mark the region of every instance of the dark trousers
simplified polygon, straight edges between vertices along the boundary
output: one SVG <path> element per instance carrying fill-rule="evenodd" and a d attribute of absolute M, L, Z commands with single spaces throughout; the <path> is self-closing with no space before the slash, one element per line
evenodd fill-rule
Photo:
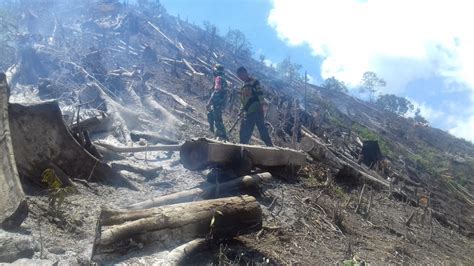
<path fill-rule="evenodd" d="M 265 124 L 264 120 L 264 116 L 262 111 L 258 111 L 250 114 L 246 114 L 241 123 L 240 132 L 240 143 L 244 144 L 248 144 L 253 133 L 254 128 L 256 124 L 259 133 L 261 138 L 267 146 L 273 146 L 272 141 L 269 135 L 268 130 Z"/>
<path fill-rule="evenodd" d="M 210 111 L 209 111 L 207 115 L 210 126 L 213 129 L 215 125 L 215 136 L 223 139 L 227 140 L 227 135 L 222 116 L 222 111 L 220 108 L 212 107 L 214 108 Z"/>

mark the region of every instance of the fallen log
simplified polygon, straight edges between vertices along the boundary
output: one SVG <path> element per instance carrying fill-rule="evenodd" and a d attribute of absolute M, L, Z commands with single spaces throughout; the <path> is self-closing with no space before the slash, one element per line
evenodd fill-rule
<path fill-rule="evenodd" d="M 88 78 L 92 79 L 106 94 L 114 99 L 119 99 L 119 98 L 115 93 L 110 90 L 105 86 L 91 74 L 88 72 L 81 66 L 71 61 L 63 61 L 64 63 L 69 64 L 75 67 L 85 74 Z"/>
<path fill-rule="evenodd" d="M 280 167 L 285 167 L 292 166 L 299 167 L 304 165 L 306 161 L 306 157 L 305 153 L 298 151 L 289 149 L 274 147 L 265 147 L 252 145 L 236 144 L 213 141 L 203 138 L 195 140 L 187 141 L 182 145 L 180 152 L 181 162 L 185 168 L 191 170 L 200 170 L 212 167 L 226 166 L 233 165 L 240 162 L 244 159 L 250 159 L 253 166 L 258 166 L 263 168 Z"/>
<path fill-rule="evenodd" d="M 207 241 L 206 240 L 202 238 L 198 238 L 198 239 L 193 240 L 177 247 L 171 251 L 169 253 L 166 258 L 167 263 L 171 265 L 183 265 L 187 257 L 188 256 L 195 252 L 199 249 L 204 246 L 204 245 Z"/>
<path fill-rule="evenodd" d="M 269 173 L 260 173 L 262 174 L 248 175 L 227 182 L 221 183 L 217 186 L 213 185 L 203 188 L 196 188 L 188 190 L 157 197 L 141 202 L 130 205 L 126 208 L 130 209 L 137 210 L 161 206 L 165 205 L 174 204 L 193 201 L 197 199 L 206 199 L 215 198 L 217 193 L 222 192 L 228 192 L 239 189 L 250 187 L 254 187 L 261 183 L 268 182 L 273 176 Z"/>
<path fill-rule="evenodd" d="M 148 141 L 149 142 L 156 143 L 169 144 L 174 145 L 179 144 L 179 141 L 168 138 L 151 133 L 135 131 L 131 131 L 130 135 L 133 141 L 138 141 L 142 138 Z"/>
<path fill-rule="evenodd" d="M 195 111 L 195 109 L 189 104 L 180 97 L 177 95 L 169 92 L 158 87 L 154 88 L 159 91 L 159 92 L 164 94 L 172 98 L 175 102 L 179 104 L 185 108 L 191 111 Z"/>
<path fill-rule="evenodd" d="M 118 153 L 131 152 L 139 152 L 160 151 L 179 151 L 181 147 L 181 145 L 152 145 L 148 146 L 128 147 L 121 147 L 101 142 L 96 142 L 93 144 L 103 147 L 107 149 Z"/>
<path fill-rule="evenodd" d="M 190 121 L 194 124 L 199 125 L 206 128 L 207 126 L 208 128 L 208 124 L 199 120 L 188 114 L 187 113 L 180 110 L 175 109 L 175 110 L 171 111 L 174 113 L 178 116 L 182 116 L 181 117 Z"/>
<path fill-rule="evenodd" d="M 302 144 L 302 149 L 309 154 L 315 159 L 319 161 L 323 161 L 328 164 L 334 169 L 346 171 L 346 169 L 350 169 L 354 171 L 362 177 L 365 181 L 370 183 L 374 185 L 374 186 L 388 188 L 390 184 L 383 177 L 379 176 L 376 172 L 372 171 L 366 170 L 361 166 L 351 160 L 345 156 L 332 149 L 329 145 L 325 144 L 316 136 L 303 127 L 302 130 L 303 138 L 301 142 Z"/>
<path fill-rule="evenodd" d="M 200 237 L 226 238 L 257 231 L 262 227 L 262 211 L 259 204 L 254 197 L 246 196 L 225 198 L 164 206 L 140 211 L 140 215 L 135 211 L 124 211 L 120 214 L 124 221 L 129 221 L 129 222 L 111 227 L 103 231 L 100 238 L 96 244 L 99 249 L 106 248 L 119 243 L 123 240 L 127 240 L 131 238 L 140 243 L 148 243 L 154 241 L 158 241 L 161 243 L 184 243 Z M 101 222 L 106 218 L 101 213 Z"/>
<path fill-rule="evenodd" d="M 53 163 L 70 177 L 95 181 L 105 181 L 115 185 L 128 187 L 134 189 L 138 189 L 129 180 L 112 170 L 111 167 L 95 158 L 80 145 L 73 137 L 65 125 L 57 102 L 47 102 L 39 104 L 27 106 L 18 104 L 10 104 L 9 109 L 9 115 L 11 127 L 13 148 L 15 146 L 15 156 L 20 177 L 31 180 L 34 183 L 41 183 L 41 175 L 44 170 L 50 168 L 51 163 Z"/>
<path fill-rule="evenodd" d="M 0 73 L 0 226 L 4 229 L 13 229 L 21 225 L 21 224 L 28 214 L 28 207 L 18 173 L 14 153 L 11 136 L 8 108 L 9 90 L 5 74 Z"/>
<path fill-rule="evenodd" d="M 159 174 L 158 172 L 162 171 L 163 167 L 162 166 L 156 167 L 136 167 L 129 164 L 119 163 L 112 163 L 111 166 L 113 170 L 118 171 L 124 170 L 127 171 L 139 174 L 143 176 L 148 179 L 154 178 L 158 176 Z"/>
<path fill-rule="evenodd" d="M 88 118 L 79 122 L 80 123 L 75 123 L 70 126 L 71 131 L 75 132 L 79 132 L 79 130 L 87 130 L 90 134 L 111 131 L 113 128 L 113 120 L 111 116 L 105 114 L 100 117 L 94 117 Z"/>
<path fill-rule="evenodd" d="M 176 45 L 174 41 L 173 41 L 167 36 L 155 25 L 149 21 L 146 22 L 156 31 L 161 35 L 173 46 L 179 51 L 183 52 L 183 50 L 177 45 Z"/>
<path fill-rule="evenodd" d="M 183 61 L 184 63 L 193 74 L 194 75 L 204 76 L 204 73 L 198 72 L 195 70 L 187 60 L 183 58 Z"/>

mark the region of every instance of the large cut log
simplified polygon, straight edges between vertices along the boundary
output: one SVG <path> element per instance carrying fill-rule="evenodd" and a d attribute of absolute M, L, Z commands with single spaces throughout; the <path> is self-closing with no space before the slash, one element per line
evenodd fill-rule
<path fill-rule="evenodd" d="M 8 114 L 8 110 L 9 88 L 7 83 L 5 74 L 0 73 L 0 165 L 0 224 L 3 229 L 12 229 L 19 226 L 26 217 L 28 213 L 28 209 L 23 190 L 20 181 L 16 166 L 13 147 L 11 139 L 11 135 Z"/>
<path fill-rule="evenodd" d="M 20 177 L 29 179 L 35 183 L 39 183 L 42 174 L 45 169 L 50 168 L 51 163 L 57 166 L 66 174 L 70 177 L 98 181 L 107 181 L 113 184 L 137 189 L 129 180 L 112 170 L 110 166 L 98 160 L 84 149 L 80 145 L 73 137 L 65 125 L 57 102 L 44 102 L 44 103 L 33 105 L 10 104 L 9 111 L 9 118 L 11 126 L 13 147 L 15 147 L 15 156 Z"/>
<path fill-rule="evenodd" d="M 131 238 L 140 243 L 145 243 L 153 241 L 158 241 L 161 243 L 185 243 L 197 238 L 205 238 L 211 236 L 214 238 L 222 238 L 231 237 L 257 231 L 262 227 L 262 211 L 259 204 L 254 197 L 246 196 L 224 198 L 171 205 L 139 211 L 115 211 L 113 215 L 121 221 L 128 221 L 128 222 L 108 228 L 103 231 L 97 245 L 99 249 L 105 248 L 112 245 L 118 244 L 123 240 L 127 240 Z M 101 221 L 107 219 L 106 215 L 110 215 L 113 212 L 109 211 L 101 215 Z"/>
<path fill-rule="evenodd" d="M 200 170 L 212 167 L 227 166 L 239 163 L 244 159 L 249 159 L 253 166 L 257 166 L 263 168 L 272 167 L 293 166 L 297 167 L 305 165 L 306 157 L 305 153 L 298 151 L 289 149 L 273 147 L 265 147 L 252 145 L 236 144 L 213 141 L 202 138 L 196 140 L 188 141 L 183 144 L 180 151 L 181 161 L 185 168 L 191 170 Z"/>
<path fill-rule="evenodd" d="M 261 183 L 265 183 L 270 181 L 273 176 L 269 173 L 260 173 L 262 174 L 248 175 L 226 182 L 202 188 L 196 188 L 188 190 L 157 197 L 141 202 L 130 205 L 127 209 L 132 209 L 137 210 L 161 206 L 166 205 L 192 201 L 202 199 L 209 199 L 217 197 L 219 193 L 227 193 L 234 190 L 251 187 L 256 187 Z"/>

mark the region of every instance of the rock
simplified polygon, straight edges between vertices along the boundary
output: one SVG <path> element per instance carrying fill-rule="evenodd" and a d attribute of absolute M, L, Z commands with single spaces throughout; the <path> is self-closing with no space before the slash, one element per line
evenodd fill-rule
<path fill-rule="evenodd" d="M 15 233 L 6 232 L 0 229 L 0 262 L 10 263 L 22 258 L 32 258 L 34 254 L 35 248 L 35 244 L 31 235 L 26 235 Z"/>
<path fill-rule="evenodd" d="M 23 259 L 19 259 L 13 262 L 11 265 L 30 265 L 43 266 L 47 266 L 58 265 L 58 263 L 59 262 L 45 259 L 31 259 L 21 258 Z"/>
<path fill-rule="evenodd" d="M 67 251 L 63 248 L 58 246 L 54 246 L 56 247 L 52 247 L 47 250 L 51 253 L 61 255 L 59 254 L 63 254 Z"/>

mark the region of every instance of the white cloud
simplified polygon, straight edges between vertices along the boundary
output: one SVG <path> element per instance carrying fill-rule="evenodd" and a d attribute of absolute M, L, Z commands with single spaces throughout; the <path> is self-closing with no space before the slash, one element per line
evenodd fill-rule
<path fill-rule="evenodd" d="M 458 0 L 447 1 L 417 0 L 418 1 L 404 0 L 393 1 L 385 0 L 371 0 L 364 2 L 353 0 L 291 0 L 273 0 L 273 7 L 267 20 L 277 31 L 280 37 L 286 40 L 292 45 L 309 44 L 314 53 L 324 57 L 322 72 L 323 78 L 334 76 L 350 84 L 358 83 L 364 71 L 375 70 L 391 84 L 405 85 L 400 80 L 407 82 L 415 78 L 437 75 L 454 78 L 474 86 L 474 76 L 471 72 L 474 68 L 474 54 L 473 50 L 474 32 L 471 27 L 474 23 L 474 18 L 471 14 L 471 2 Z M 402 69 L 402 77 L 398 75 Z"/>
<path fill-rule="evenodd" d="M 268 59 L 266 59 L 263 61 L 264 63 L 267 67 L 271 67 L 275 66 L 275 64 L 272 60 Z"/>
<path fill-rule="evenodd" d="M 317 82 L 316 78 L 315 78 L 309 74 L 307 74 L 307 82 L 311 84 L 316 84 L 316 80 Z"/>
<path fill-rule="evenodd" d="M 450 133 L 456 136 L 461 137 L 474 143 L 474 115 L 471 115 L 470 117 L 464 120 L 457 122 L 455 127 L 449 130 Z"/>
<path fill-rule="evenodd" d="M 469 91 L 474 95 L 474 31 L 472 27 L 474 20 L 472 13 L 472 2 L 467 0 L 370 0 L 366 1 L 352 0 L 273 0 L 273 7 L 268 18 L 269 24 L 275 28 L 279 36 L 291 45 L 309 44 L 314 54 L 322 57 L 321 75 L 323 79 L 334 76 L 350 86 L 357 86 L 364 71 L 373 71 L 387 81 L 386 92 L 395 93 L 403 95 L 407 84 L 415 80 L 437 78 L 443 81 L 446 88 L 435 88 L 441 90 L 448 91 L 452 89 Z M 454 132 L 460 136 L 462 132 L 469 132 L 468 122 L 465 126 L 460 124 Z M 427 104 L 424 113 L 430 115 Z M 462 84 L 462 86 L 452 87 L 453 83 Z M 458 121 L 466 121 L 464 117 L 458 117 Z"/>
<path fill-rule="evenodd" d="M 430 122 L 437 122 L 437 120 L 443 119 L 447 115 L 443 112 L 438 110 L 433 109 L 425 103 L 419 103 L 412 99 L 408 99 L 413 103 L 415 110 L 420 108 L 420 114 L 426 119 Z M 408 115 L 412 116 L 414 115 L 414 111 L 413 113 Z"/>

